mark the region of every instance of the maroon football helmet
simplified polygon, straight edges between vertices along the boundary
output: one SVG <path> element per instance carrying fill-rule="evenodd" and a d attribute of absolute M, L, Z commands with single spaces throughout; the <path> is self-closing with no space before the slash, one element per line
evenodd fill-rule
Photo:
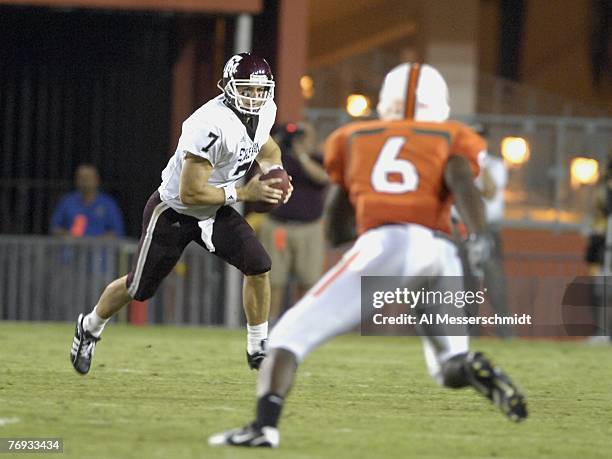
<path fill-rule="evenodd" d="M 226 101 L 242 114 L 257 115 L 264 104 L 274 98 L 274 79 L 269 65 L 266 60 L 249 53 L 241 53 L 231 57 L 224 66 L 223 77 L 218 86 L 225 94 Z"/>

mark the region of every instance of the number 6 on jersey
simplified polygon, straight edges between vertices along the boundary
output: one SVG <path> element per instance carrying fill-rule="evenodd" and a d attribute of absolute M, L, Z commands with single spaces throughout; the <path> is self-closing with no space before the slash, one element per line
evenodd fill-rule
<path fill-rule="evenodd" d="M 395 136 L 387 139 L 380 152 L 371 174 L 371 183 L 374 191 L 398 194 L 417 190 L 419 179 L 417 170 L 413 163 L 408 160 L 398 158 L 399 155 L 407 139 L 400 136 Z M 401 177 L 401 181 L 389 181 L 389 174 L 399 174 Z"/>

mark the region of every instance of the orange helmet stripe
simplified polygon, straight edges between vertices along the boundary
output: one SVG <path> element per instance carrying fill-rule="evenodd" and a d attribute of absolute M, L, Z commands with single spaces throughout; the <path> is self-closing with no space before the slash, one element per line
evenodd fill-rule
<path fill-rule="evenodd" d="M 417 63 L 412 63 L 410 71 L 407 86 L 406 96 L 405 117 L 407 119 L 414 119 L 415 114 L 416 110 L 416 90 L 421 66 Z"/>

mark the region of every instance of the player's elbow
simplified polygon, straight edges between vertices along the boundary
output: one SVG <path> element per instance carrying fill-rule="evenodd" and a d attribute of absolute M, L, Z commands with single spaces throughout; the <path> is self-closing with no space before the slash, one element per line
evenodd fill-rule
<path fill-rule="evenodd" d="M 209 203 L 204 201 L 208 198 L 205 196 L 206 188 L 206 184 L 212 172 L 212 164 L 207 160 L 188 153 L 181 173 L 179 185 L 179 198 L 184 205 L 205 205 Z"/>
<path fill-rule="evenodd" d="M 475 188 L 473 175 L 469 163 L 463 158 L 457 156 L 453 156 L 449 160 L 444 172 L 445 183 L 453 194 L 461 193 L 469 189 Z"/>
<path fill-rule="evenodd" d="M 198 203 L 198 193 L 194 190 L 188 187 L 181 186 L 179 192 L 179 198 L 181 202 L 185 205 L 194 205 Z"/>
<path fill-rule="evenodd" d="M 181 186 L 179 190 L 179 198 L 184 205 L 189 206 L 198 206 L 222 204 L 215 195 L 216 188 L 207 186 L 197 187 L 185 187 Z"/>

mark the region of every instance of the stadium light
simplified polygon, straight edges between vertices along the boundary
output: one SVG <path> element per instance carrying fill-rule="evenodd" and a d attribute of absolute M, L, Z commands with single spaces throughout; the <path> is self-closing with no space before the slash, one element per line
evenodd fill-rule
<path fill-rule="evenodd" d="M 314 83 L 312 77 L 307 75 L 303 75 L 300 79 L 300 85 L 302 96 L 306 99 L 311 99 L 314 95 Z"/>
<path fill-rule="evenodd" d="M 521 137 L 505 137 L 501 143 L 501 151 L 504 158 L 508 163 L 514 166 L 519 166 L 527 162 L 530 156 L 530 150 L 528 141 Z"/>
<path fill-rule="evenodd" d="M 347 113 L 353 117 L 357 117 L 368 116 L 371 112 L 370 107 L 370 103 L 369 99 L 365 96 L 361 94 L 352 94 L 347 97 L 346 108 Z"/>
<path fill-rule="evenodd" d="M 570 169 L 571 179 L 571 183 L 574 188 L 580 185 L 592 185 L 598 182 L 599 176 L 599 164 L 597 160 L 583 157 L 576 157 L 572 159 Z"/>

